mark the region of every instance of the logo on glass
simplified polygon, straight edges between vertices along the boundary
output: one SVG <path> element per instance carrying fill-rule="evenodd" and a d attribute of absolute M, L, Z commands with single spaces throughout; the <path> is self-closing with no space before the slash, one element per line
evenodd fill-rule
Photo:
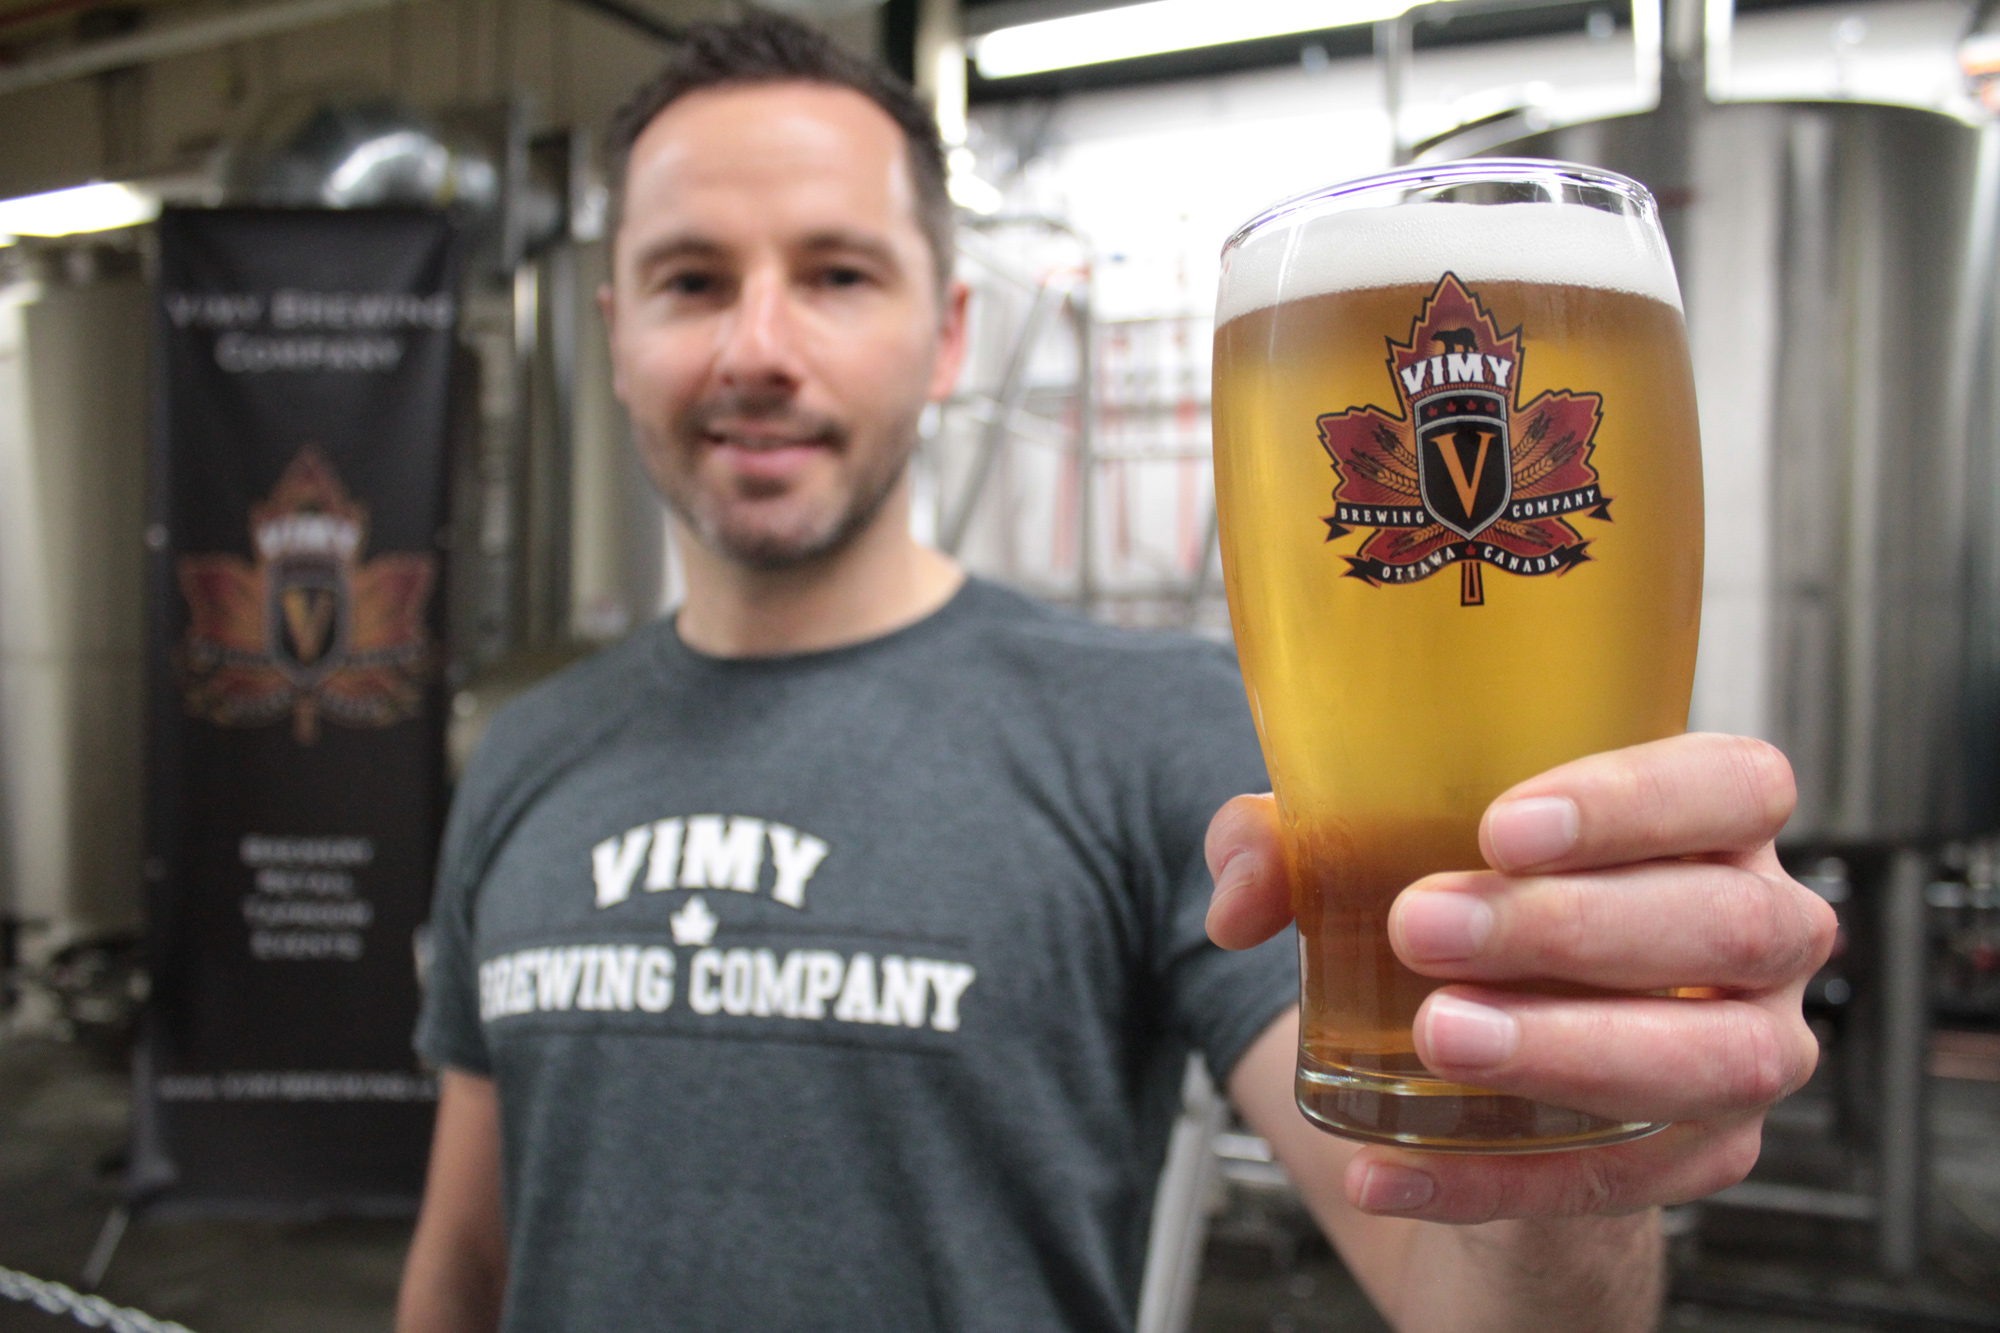
<path fill-rule="evenodd" d="M 1348 576 L 1376 585 L 1414 583 L 1453 565 L 1460 569 L 1462 605 L 1483 605 L 1482 566 L 1525 576 L 1563 573 L 1588 560 L 1588 541 L 1569 523 L 1569 516 L 1611 518 L 1591 457 L 1603 403 L 1599 394 L 1550 390 L 1521 405 L 1518 386 L 1524 339 L 1520 327 L 1503 336 L 1475 294 L 1447 272 L 1414 318 L 1408 341 L 1387 340 L 1389 369 L 1401 409 L 1399 415 L 1371 405 L 1319 416 L 1318 433 L 1336 474 L 1335 513 L 1325 518 L 1330 542 L 1361 528 L 1374 529 L 1348 561 Z"/>

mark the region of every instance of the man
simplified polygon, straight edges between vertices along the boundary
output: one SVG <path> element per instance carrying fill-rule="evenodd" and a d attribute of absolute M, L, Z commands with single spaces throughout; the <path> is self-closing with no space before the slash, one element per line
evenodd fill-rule
<path fill-rule="evenodd" d="M 613 282 L 604 297 L 617 384 L 651 475 L 677 514 L 689 594 L 676 615 L 543 688 L 498 719 L 459 793 L 440 873 L 434 969 L 418 1045 L 444 1072 L 430 1179 L 398 1311 L 400 1329 L 1130 1328 L 1151 1198 L 1185 1051 L 1199 1049 L 1251 1126 L 1270 1139 L 1326 1230 L 1391 1321 L 1409 1330 L 1650 1328 L 1661 1293 L 1656 1207 L 1738 1180 L 1755 1158 L 1763 1108 L 1808 1077 L 1816 1052 L 1797 1000 L 1831 941 L 1830 913 L 1780 871 L 1770 846 L 1791 801 L 1789 770 L 1767 746 L 1695 736 L 1577 762 L 1526 783 L 1493 804 L 1481 833 L 1491 871 L 1435 876 L 1406 890 L 1391 921 L 1400 956 L 1451 982 L 1418 1016 L 1419 1053 L 1439 1073 L 1619 1118 L 1677 1122 L 1651 1139 L 1591 1152 L 1479 1159 L 1360 1148 L 1309 1128 L 1291 1103 L 1296 977 L 1283 940 L 1288 901 L 1269 798 L 1232 796 L 1264 785 L 1238 682 L 1220 649 L 1085 626 L 974 580 L 909 537 L 906 466 L 923 406 L 948 394 L 965 348 L 966 290 L 950 280 L 950 218 L 934 132 L 909 93 L 784 19 L 704 28 L 620 121 Z M 1487 988 L 1521 977 L 1643 990 L 1715 986 L 1714 1000 L 1548 998 Z"/>

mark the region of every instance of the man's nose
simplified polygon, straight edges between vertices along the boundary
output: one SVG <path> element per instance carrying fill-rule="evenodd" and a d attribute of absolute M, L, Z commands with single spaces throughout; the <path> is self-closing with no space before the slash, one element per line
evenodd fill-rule
<path fill-rule="evenodd" d="M 798 379 L 796 327 L 789 286 L 781 274 L 760 272 L 749 275 L 743 282 L 736 306 L 723 330 L 717 357 L 717 373 L 725 382 L 745 386 L 768 386 L 780 383 L 795 383 Z"/>

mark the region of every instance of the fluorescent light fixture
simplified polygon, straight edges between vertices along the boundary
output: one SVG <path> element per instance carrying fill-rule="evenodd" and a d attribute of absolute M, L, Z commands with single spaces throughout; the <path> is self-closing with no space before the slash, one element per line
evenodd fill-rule
<path fill-rule="evenodd" d="M 953 174 L 948 178 L 947 187 L 949 196 L 955 204 L 982 215 L 995 215 L 1004 203 L 1004 198 L 1000 191 L 981 178 L 970 174 Z"/>
<path fill-rule="evenodd" d="M 1370 22 L 1393 17 L 1410 7 L 1412 0 L 1151 0 L 1140 3 L 1004 28 L 974 39 L 974 59 L 983 78 L 1000 79 L 1064 68 Z"/>
<path fill-rule="evenodd" d="M 136 225 L 153 220 L 160 212 L 160 198 L 118 183 L 100 183 L 0 201 L 0 237 L 34 236 L 53 237 L 107 230 Z"/>
<path fill-rule="evenodd" d="M 997 213 L 1005 200 L 998 189 L 975 174 L 976 158 L 971 149 L 961 146 L 951 150 L 947 157 L 947 191 L 954 203 L 976 213 L 989 215 Z"/>

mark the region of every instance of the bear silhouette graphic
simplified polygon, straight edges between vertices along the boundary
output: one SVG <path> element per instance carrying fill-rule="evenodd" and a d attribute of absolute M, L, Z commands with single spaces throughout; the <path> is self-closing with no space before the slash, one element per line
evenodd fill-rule
<path fill-rule="evenodd" d="M 1445 353 L 1474 353 L 1478 350 L 1475 332 L 1469 328 L 1441 329 L 1432 334 L 1432 340 L 1442 345 Z"/>

